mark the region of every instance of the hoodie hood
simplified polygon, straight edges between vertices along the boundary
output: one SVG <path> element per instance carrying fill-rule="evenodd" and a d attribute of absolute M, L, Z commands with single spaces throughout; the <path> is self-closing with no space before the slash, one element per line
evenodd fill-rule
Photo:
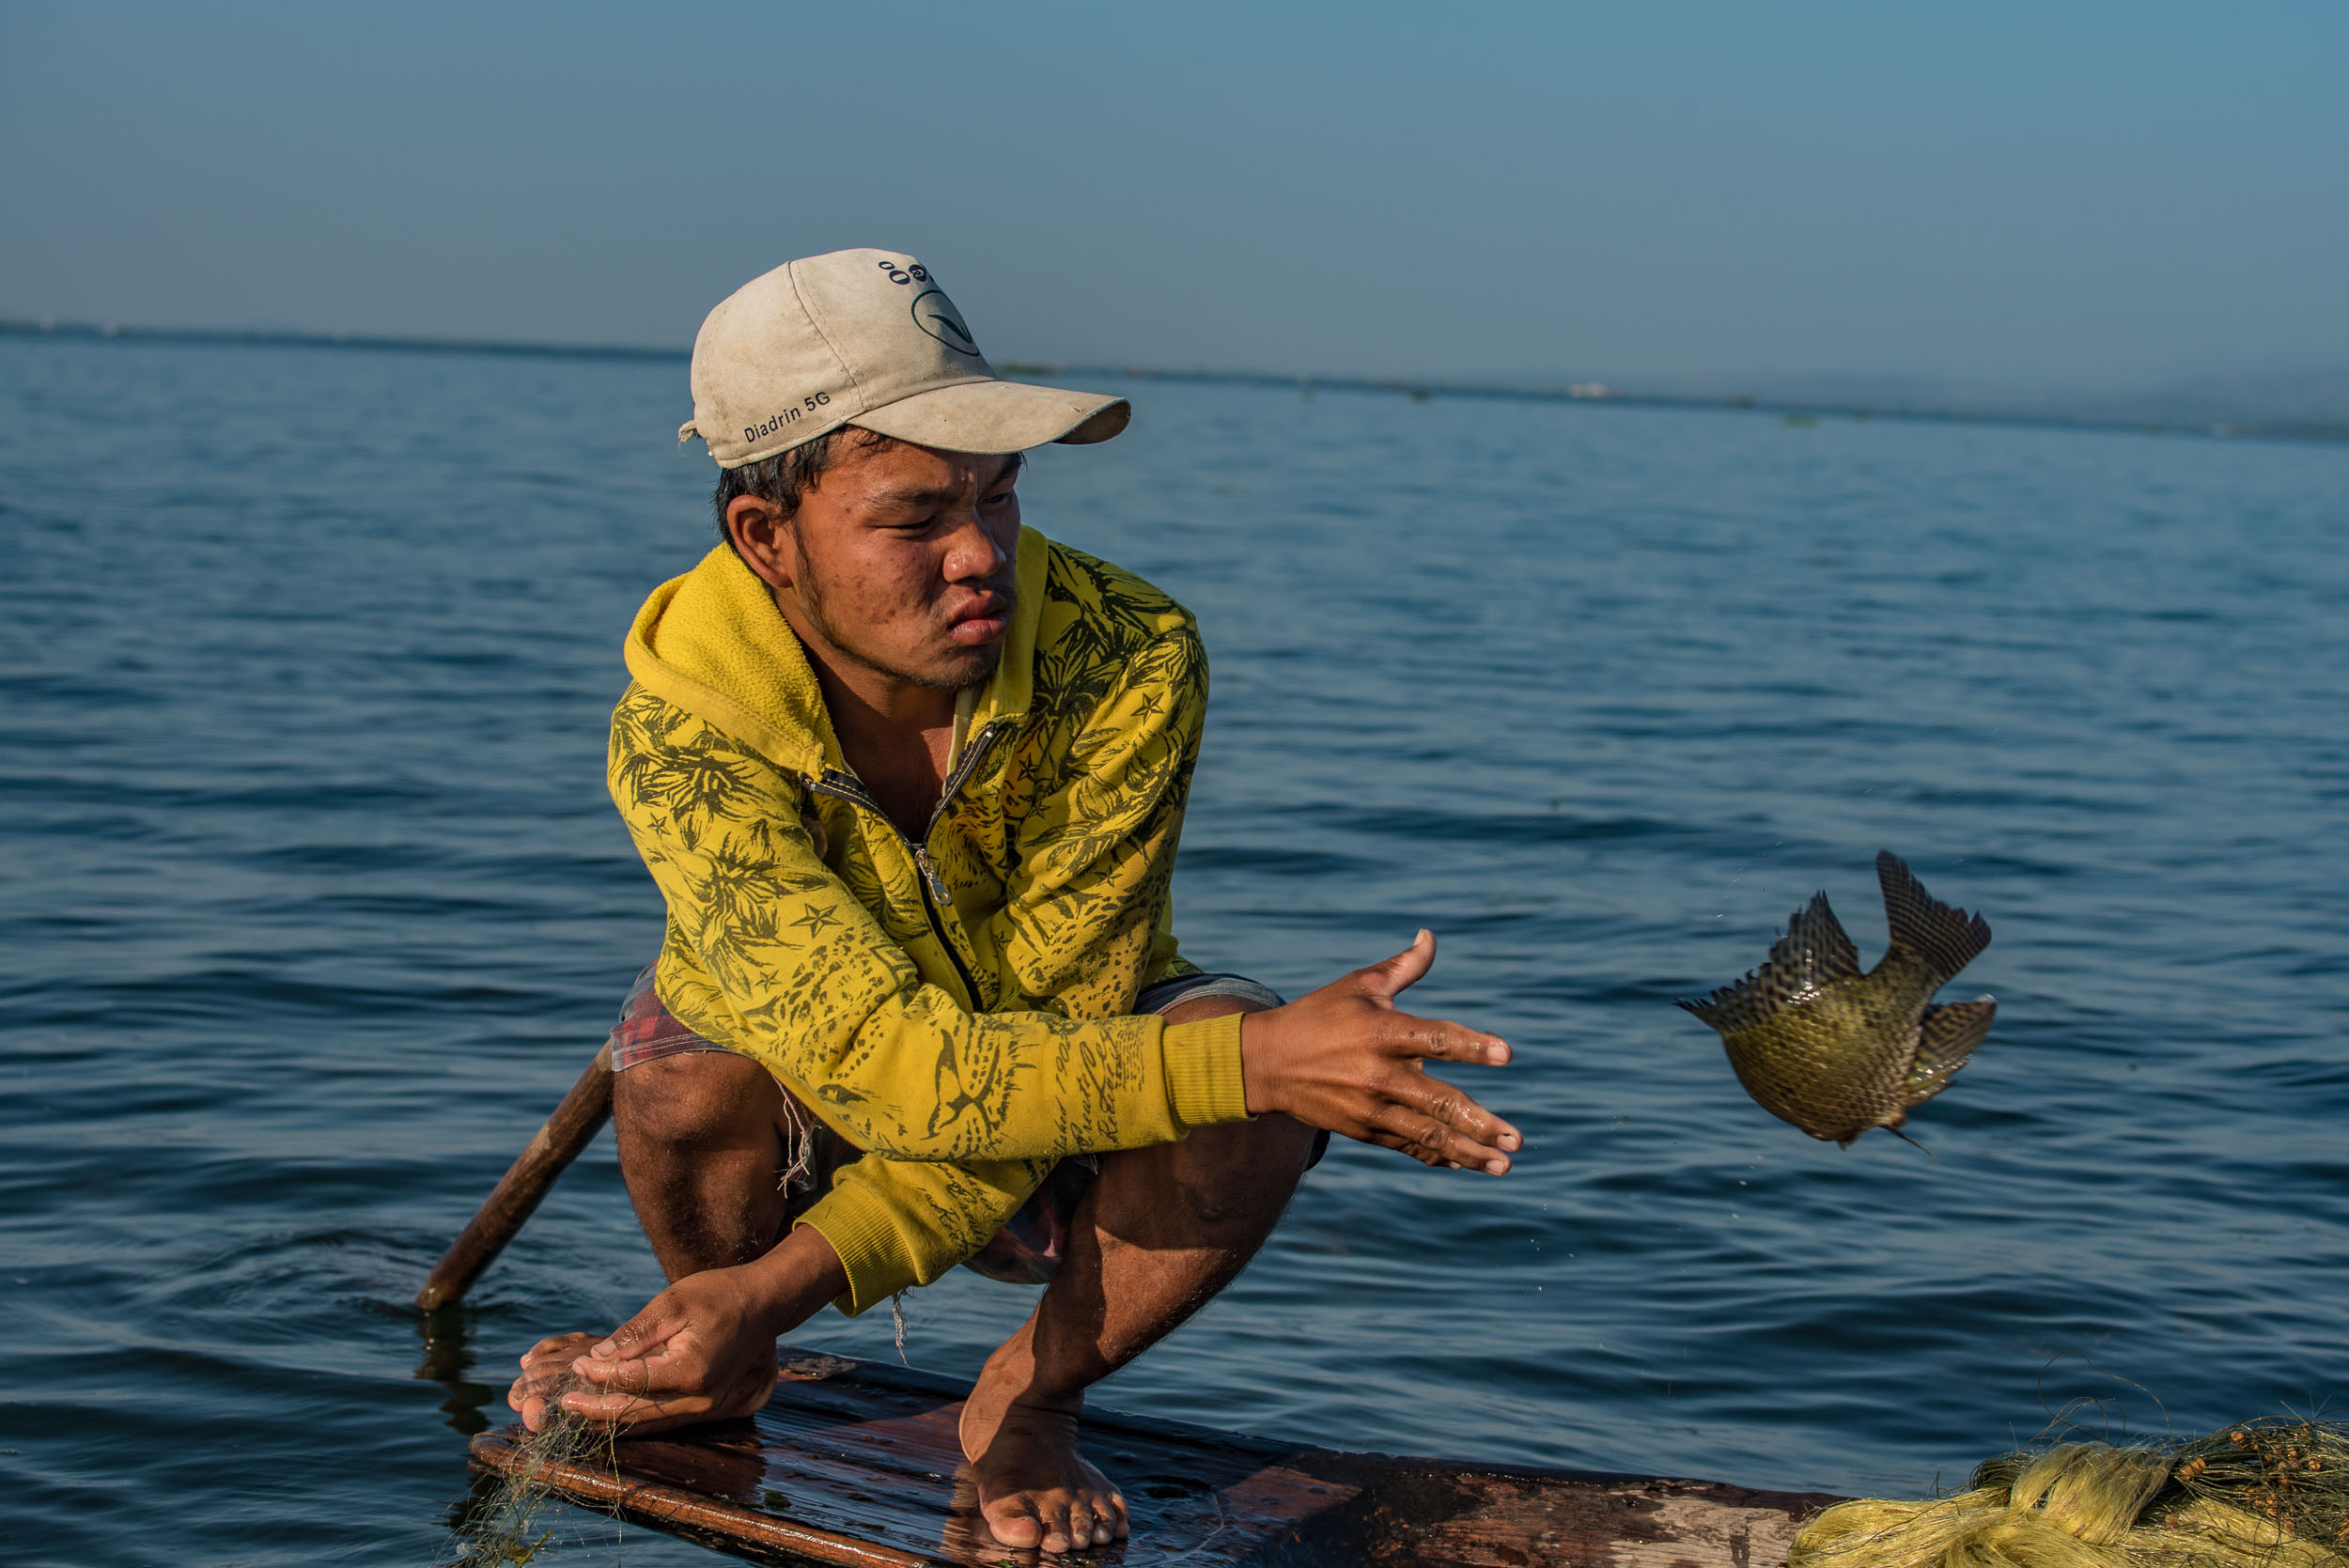
<path fill-rule="evenodd" d="M 749 745 L 780 767 L 812 779 L 831 769 L 848 771 L 805 648 L 773 601 L 771 590 L 723 542 L 690 571 L 659 586 L 640 609 L 626 639 L 625 659 L 631 675 L 644 689 Z M 976 695 L 960 733 L 973 734 L 989 723 L 1024 717 L 1031 704 L 1034 659 L 1044 603 L 1049 545 L 1043 536 L 1023 526 L 1017 544 L 1014 610 L 995 673 Z"/>

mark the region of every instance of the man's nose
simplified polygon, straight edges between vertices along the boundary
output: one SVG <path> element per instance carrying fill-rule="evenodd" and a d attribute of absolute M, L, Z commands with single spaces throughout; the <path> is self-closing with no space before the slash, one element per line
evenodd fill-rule
<path fill-rule="evenodd" d="M 994 576 L 1010 557 L 1007 551 L 986 527 L 975 505 L 961 509 L 950 536 L 942 571 L 947 581 L 959 582 Z"/>

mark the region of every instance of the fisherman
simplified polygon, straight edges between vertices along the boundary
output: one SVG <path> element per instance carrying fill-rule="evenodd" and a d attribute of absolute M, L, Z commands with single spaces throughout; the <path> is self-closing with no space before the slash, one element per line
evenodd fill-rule
<path fill-rule="evenodd" d="M 774 1387 L 777 1339 L 829 1303 L 855 1315 L 957 1266 L 1046 1287 L 1027 1322 L 990 1356 L 962 1415 L 961 1438 L 987 1526 L 1003 1545 L 1077 1551 L 1127 1534 L 1125 1500 L 1078 1450 L 1084 1390 L 1167 1334 L 1230 1282 L 1265 1239 L 1334 1131 L 1435 1165 L 1505 1172 L 1520 1135 L 1421 1063 L 1506 1062 L 1501 1039 L 1393 1008 L 1434 960 L 1433 936 L 1290 1003 L 1249 978 L 1204 972 L 1177 952 L 1169 887 L 1207 697 L 1207 668 L 1191 615 L 1142 579 L 1021 527 L 1016 486 L 1028 447 L 1110 440 L 1128 422 L 1126 400 L 1000 380 L 930 272 L 910 256 L 856 249 L 799 260 L 752 281 L 710 313 L 693 347 L 692 423 L 721 469 L 715 500 L 723 542 L 646 600 L 625 644 L 631 677 L 612 721 L 609 786 L 668 908 L 661 955 L 638 978 L 613 1037 L 614 1129 L 629 1194 L 670 1286 L 611 1335 L 563 1334 L 534 1346 L 508 1398 L 535 1430 L 561 1408 L 639 1433 L 755 1412 Z"/>

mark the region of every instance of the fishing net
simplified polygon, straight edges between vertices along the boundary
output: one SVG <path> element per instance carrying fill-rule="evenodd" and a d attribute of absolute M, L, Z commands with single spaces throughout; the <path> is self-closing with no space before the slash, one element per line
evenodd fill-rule
<path fill-rule="evenodd" d="M 1974 1470 L 1967 1491 L 1919 1500 L 1860 1499 L 1833 1506 L 1807 1526 L 1794 1543 L 1788 1568 L 2349 1568 L 2349 1423 L 2279 1419 L 2240 1423 L 2183 1444 L 2143 1448 L 2079 1441 L 1992 1458 Z"/>
<path fill-rule="evenodd" d="M 550 1411 L 544 1429 L 533 1434 L 516 1428 L 518 1447 L 512 1463 L 479 1487 L 464 1511 L 439 1562 L 445 1568 L 517 1568 L 547 1555 L 556 1545 L 555 1531 L 545 1516 L 550 1506 L 563 1503 L 548 1479 L 551 1471 L 583 1460 L 596 1460 L 615 1470 L 614 1430 L 561 1409 L 562 1394 L 590 1386 L 568 1373 L 549 1389 Z"/>

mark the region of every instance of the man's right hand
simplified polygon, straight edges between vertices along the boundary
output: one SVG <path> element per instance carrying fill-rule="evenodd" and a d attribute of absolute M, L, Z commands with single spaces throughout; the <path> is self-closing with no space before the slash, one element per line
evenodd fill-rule
<path fill-rule="evenodd" d="M 1409 948 L 1387 961 L 1359 970 L 1284 1006 L 1247 1015 L 1241 1027 L 1246 1105 L 1252 1113 L 1280 1111 L 1310 1126 L 1401 1151 L 1427 1164 L 1505 1173 L 1523 1141 L 1516 1129 L 1486 1110 L 1465 1093 L 1426 1074 L 1426 1060 L 1501 1066 L 1512 1058 L 1506 1042 L 1451 1022 L 1421 1018 L 1396 1010 L 1393 999 L 1431 969 L 1437 941 L 1423 929 Z"/>
<path fill-rule="evenodd" d="M 752 1263 L 689 1274 L 676 1281 L 630 1320 L 607 1337 L 575 1332 L 544 1339 L 521 1358 L 521 1373 L 507 1398 L 531 1431 L 541 1431 L 558 1408 L 596 1424 L 613 1426 L 639 1436 L 686 1424 L 749 1415 L 764 1405 L 776 1379 L 776 1339 L 848 1289 L 846 1273 L 830 1243 L 814 1227 L 801 1225 Z"/>

